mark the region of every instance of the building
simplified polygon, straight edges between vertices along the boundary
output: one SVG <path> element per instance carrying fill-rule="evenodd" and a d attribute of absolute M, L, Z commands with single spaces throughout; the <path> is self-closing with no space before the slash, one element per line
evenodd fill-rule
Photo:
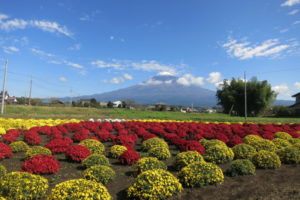
<path fill-rule="evenodd" d="M 18 102 L 16 97 L 15 96 L 11 97 L 10 96 L 6 90 L 4 94 L 4 99 L 6 103 L 11 104 L 13 104 Z M 0 102 L 2 102 L 2 99 L 3 93 L 1 90 L 0 95 Z"/>
<path fill-rule="evenodd" d="M 291 97 L 295 97 L 296 99 L 295 104 L 291 105 L 290 108 L 297 109 L 297 110 L 300 109 L 300 92 L 296 94 Z"/>

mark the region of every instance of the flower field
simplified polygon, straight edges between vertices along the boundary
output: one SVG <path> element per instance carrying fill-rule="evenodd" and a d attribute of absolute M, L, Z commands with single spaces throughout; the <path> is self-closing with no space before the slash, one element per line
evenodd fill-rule
<path fill-rule="evenodd" d="M 285 193 L 277 194 L 279 200 L 282 194 L 286 197 L 300 197 L 299 187 L 300 181 L 300 124 L 219 123 L 189 122 L 153 120 L 142 120 L 107 122 L 97 122 L 73 120 L 38 120 L 0 119 L 0 199 L 147 199 L 151 200 L 164 199 L 199 199 L 203 198 L 230 199 L 240 199 L 244 197 L 239 195 L 260 195 L 261 190 L 265 192 L 263 195 L 271 194 L 274 187 L 272 180 L 277 177 L 279 182 L 292 181 L 295 186 L 295 194 Z M 233 192 L 227 192 L 234 187 L 238 189 Z M 239 191 L 244 183 L 245 190 Z M 276 199 L 270 196 L 266 197 Z"/>

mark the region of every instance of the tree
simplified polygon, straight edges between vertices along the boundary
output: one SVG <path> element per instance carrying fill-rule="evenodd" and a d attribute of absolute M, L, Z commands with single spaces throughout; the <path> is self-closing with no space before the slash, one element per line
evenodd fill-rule
<path fill-rule="evenodd" d="M 97 107 L 97 100 L 95 98 L 91 98 L 93 99 L 90 99 L 90 103 L 91 107 Z"/>
<path fill-rule="evenodd" d="M 245 115 L 245 100 L 244 102 L 245 96 L 244 92 L 245 88 L 245 82 L 242 80 L 238 80 L 233 78 L 230 82 L 224 80 L 222 88 L 217 90 L 217 94 L 216 95 L 218 99 L 218 104 L 222 106 L 224 110 L 224 113 L 235 113 L 236 115 L 243 116 Z M 270 84 L 266 80 L 262 81 L 258 81 L 255 77 L 246 83 L 247 89 L 247 110 L 250 115 L 255 116 L 267 108 L 275 99 L 277 94 L 273 91 Z"/>
<path fill-rule="evenodd" d="M 114 105 L 110 100 L 107 104 L 108 109 L 109 108 L 113 108 Z"/>

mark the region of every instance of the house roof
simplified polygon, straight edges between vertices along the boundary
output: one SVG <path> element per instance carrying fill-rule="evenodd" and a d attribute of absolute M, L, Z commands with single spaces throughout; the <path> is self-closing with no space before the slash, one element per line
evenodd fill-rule
<path fill-rule="evenodd" d="M 299 93 L 293 95 L 292 97 L 295 97 L 300 95 L 300 91 Z"/>
<path fill-rule="evenodd" d="M 300 103 L 295 103 L 297 104 L 294 104 L 288 107 L 292 108 L 298 106 L 300 106 Z"/>

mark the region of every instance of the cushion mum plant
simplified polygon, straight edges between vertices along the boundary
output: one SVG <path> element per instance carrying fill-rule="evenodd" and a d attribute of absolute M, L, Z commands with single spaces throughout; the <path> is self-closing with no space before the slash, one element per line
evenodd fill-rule
<path fill-rule="evenodd" d="M 82 179 L 72 179 L 74 180 L 69 180 L 58 184 L 52 189 L 50 194 L 47 198 L 47 200 L 54 200 L 79 199 L 83 199 L 104 200 L 111 200 L 111 196 L 108 191 L 106 187 L 103 184 L 88 180 Z"/>
<path fill-rule="evenodd" d="M 178 174 L 179 179 L 182 184 L 188 187 L 202 187 L 206 185 L 218 184 L 222 184 L 224 180 L 224 176 L 221 168 L 216 165 L 212 163 L 200 162 L 196 163 L 193 163 L 181 169 L 181 170 Z"/>
<path fill-rule="evenodd" d="M 13 155 L 13 153 L 10 147 L 11 146 L 6 145 L 8 144 L 0 143 L 0 160 L 3 159 L 8 158 Z"/>
<path fill-rule="evenodd" d="M 234 153 L 233 153 L 232 149 L 226 146 L 220 145 L 216 145 L 212 146 L 207 149 L 206 148 L 206 152 L 204 155 L 204 159 L 209 162 L 212 162 L 217 164 L 226 163 L 232 161 L 234 157 Z"/>
<path fill-rule="evenodd" d="M 101 165 L 110 166 L 110 164 L 109 160 L 105 155 L 101 154 L 93 154 L 89 156 L 82 161 L 82 164 L 87 168 L 97 165 Z"/>
<path fill-rule="evenodd" d="M 66 152 L 65 154 L 67 159 L 69 159 L 76 162 L 80 162 L 82 161 L 90 155 L 90 151 L 85 147 L 80 145 L 73 145 L 75 146 L 70 146 Z"/>
<path fill-rule="evenodd" d="M 155 138 L 151 138 L 147 140 L 143 141 L 142 145 L 142 149 L 143 151 L 147 151 L 155 147 L 162 147 L 169 148 L 167 143 L 162 139 L 157 137 L 153 137 Z"/>
<path fill-rule="evenodd" d="M 110 149 L 110 156 L 113 158 L 118 158 L 123 152 L 127 150 L 127 148 L 125 146 L 121 145 L 113 145 Z"/>
<path fill-rule="evenodd" d="M 134 164 L 140 159 L 140 155 L 135 151 L 131 150 L 126 150 L 126 152 L 125 150 L 119 158 L 120 162 L 123 164 L 133 165 Z"/>
<path fill-rule="evenodd" d="M 26 159 L 28 159 L 34 156 L 41 155 L 49 155 L 53 154 L 50 152 L 52 151 L 47 148 L 40 146 L 34 146 L 30 148 L 26 151 L 25 155 L 26 157 Z"/>
<path fill-rule="evenodd" d="M 44 198 L 48 189 L 48 180 L 39 175 L 35 175 L 25 172 L 12 172 L 5 175 L 0 182 L 0 195 L 1 195 L 8 199 L 16 199 L 20 200 L 35 199 L 39 199 Z"/>
<path fill-rule="evenodd" d="M 169 172 L 161 169 L 156 169 L 158 170 L 148 170 L 139 174 L 130 187 L 128 188 L 127 193 L 129 198 L 144 200 L 164 200 L 179 193 L 183 190 L 182 186 L 177 178 Z"/>
<path fill-rule="evenodd" d="M 241 144 L 234 146 L 232 149 L 234 153 L 234 158 L 237 159 L 251 159 L 253 155 L 257 152 L 254 147 L 250 146 L 252 145 L 244 144 Z"/>
<path fill-rule="evenodd" d="M 165 160 L 171 157 L 171 154 L 168 148 L 164 147 L 157 147 L 150 149 L 148 152 L 149 156 L 155 157 L 159 159 L 160 160 Z"/>
<path fill-rule="evenodd" d="M 26 152 L 30 147 L 25 142 L 21 141 L 16 141 L 14 142 L 13 142 L 10 144 L 9 145 L 13 152 Z"/>
<path fill-rule="evenodd" d="M 1 177 L 5 176 L 7 172 L 6 168 L 2 165 L 0 165 L 0 180 L 1 178 Z"/>
<path fill-rule="evenodd" d="M 135 165 L 135 170 L 138 174 L 148 170 L 152 170 L 159 169 L 167 170 L 167 167 L 165 163 L 159 160 L 155 157 L 145 157 L 140 159 L 139 159 Z"/>
<path fill-rule="evenodd" d="M 83 172 L 83 176 L 85 179 L 95 181 L 99 183 L 106 184 L 111 180 L 115 178 L 115 174 L 116 175 L 114 170 L 107 166 L 101 165 L 94 165 L 87 169 Z"/>
<path fill-rule="evenodd" d="M 59 171 L 60 167 L 58 160 L 53 156 L 49 155 L 36 155 L 38 156 L 34 156 L 29 159 L 25 161 L 21 167 L 22 170 L 30 173 L 37 174 L 51 174 L 56 173 Z"/>
<path fill-rule="evenodd" d="M 199 162 L 204 162 L 204 160 L 202 156 L 199 152 L 195 151 L 185 151 L 187 152 L 182 152 L 176 155 L 175 160 L 175 167 L 179 170 L 184 167 L 192 163 Z"/>
<path fill-rule="evenodd" d="M 300 149 L 298 149 L 292 146 L 288 146 L 288 147 L 283 148 L 279 150 L 276 152 L 277 154 L 280 158 L 281 162 L 285 163 L 286 164 L 299 164 L 300 162 Z"/>
<path fill-rule="evenodd" d="M 275 138 L 278 138 L 287 140 L 292 139 L 292 137 L 289 133 L 283 132 L 277 132 L 274 134 Z"/>
<path fill-rule="evenodd" d="M 78 144 L 84 146 L 92 153 L 90 154 L 102 154 L 104 152 L 105 148 L 103 144 L 99 141 L 92 139 L 87 139 L 82 141 Z"/>
<path fill-rule="evenodd" d="M 230 165 L 228 169 L 226 170 L 226 174 L 230 176 L 250 175 L 254 175 L 256 170 L 255 166 L 250 160 L 246 159 L 237 159 L 239 160 L 234 160 Z"/>
<path fill-rule="evenodd" d="M 252 162 L 254 163 L 256 167 L 266 169 L 275 169 L 280 167 L 281 166 L 281 162 L 279 157 L 278 156 L 275 152 L 265 151 L 267 150 L 262 150 L 258 152 L 252 157 Z"/>

